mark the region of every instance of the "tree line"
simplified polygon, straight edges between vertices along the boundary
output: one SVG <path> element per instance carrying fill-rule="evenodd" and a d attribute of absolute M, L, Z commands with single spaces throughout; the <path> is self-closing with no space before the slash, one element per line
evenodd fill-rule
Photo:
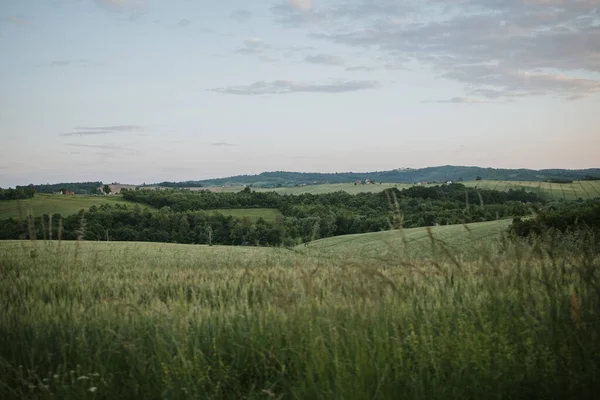
<path fill-rule="evenodd" d="M 21 186 L 17 186 L 16 189 L 23 189 L 27 187 L 33 187 L 37 193 L 44 193 L 51 194 L 57 192 L 69 190 L 77 194 L 96 194 L 98 188 L 102 186 L 102 182 L 98 181 L 96 182 L 76 182 L 68 183 L 46 184 L 37 185 Z"/>
<path fill-rule="evenodd" d="M 248 188 L 238 193 L 216 193 L 208 191 L 191 192 L 182 190 L 170 190 L 160 191 L 146 190 L 124 191 L 124 199 L 138 203 L 134 206 L 118 205 L 93 206 L 88 211 L 69 216 L 47 215 L 27 221 L 5 220 L 0 225 L 0 239 L 58 237 L 58 225 L 61 220 L 61 237 L 69 241 L 79 237 L 88 240 L 149 241 L 200 244 L 292 246 L 321 238 L 350 234 L 374 232 L 400 227 L 407 228 L 486 221 L 528 215 L 532 208 L 539 208 L 544 201 L 537 194 L 519 190 L 504 192 L 468 188 L 460 184 L 431 187 L 414 187 L 402 190 L 391 189 L 378 193 L 362 193 L 354 196 L 344 192 L 322 194 L 282 195 L 272 192 L 253 192 Z M 281 211 L 283 216 L 272 222 L 261 219 L 239 218 L 218 214 L 218 208 L 273 208 Z M 157 209 L 142 208 L 139 204 L 149 205 Z"/>
<path fill-rule="evenodd" d="M 36 190 L 31 184 L 30 186 L 21 187 L 17 187 L 16 189 L 11 188 L 5 189 L 0 188 L 0 201 L 5 200 L 13 200 L 26 199 L 34 197 Z"/>

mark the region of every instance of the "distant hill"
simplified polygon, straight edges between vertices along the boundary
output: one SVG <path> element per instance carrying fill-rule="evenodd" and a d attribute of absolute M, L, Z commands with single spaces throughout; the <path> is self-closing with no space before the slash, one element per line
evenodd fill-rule
<path fill-rule="evenodd" d="M 501 169 L 464 166 L 440 166 L 417 169 L 404 169 L 359 173 L 350 172 L 342 173 L 308 173 L 277 171 L 273 172 L 266 172 L 256 175 L 242 175 L 223 178 L 184 182 L 188 187 L 197 186 L 238 186 L 251 185 L 257 187 L 270 187 L 320 184 L 329 183 L 347 183 L 359 180 L 371 179 L 377 182 L 404 183 L 456 181 L 461 179 L 465 181 L 474 180 L 478 177 L 487 180 L 524 181 L 570 180 L 582 180 L 586 178 L 595 178 L 600 179 L 600 168 L 580 170 L 554 169 L 537 170 L 525 169 Z M 171 185 L 175 185 L 174 181 Z"/>

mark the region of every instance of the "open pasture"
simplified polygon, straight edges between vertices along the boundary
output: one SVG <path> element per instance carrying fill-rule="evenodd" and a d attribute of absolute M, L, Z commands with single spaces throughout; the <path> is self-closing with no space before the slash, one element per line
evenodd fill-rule
<path fill-rule="evenodd" d="M 23 217 L 31 213 L 35 217 L 45 214 L 60 214 L 64 216 L 74 214 L 78 212 L 82 209 L 87 209 L 94 205 L 99 206 L 103 204 L 124 204 L 131 205 L 135 203 L 128 202 L 117 196 L 91 196 L 79 195 L 71 196 L 44 194 L 37 193 L 32 199 L 18 200 L 9 200 L 0 202 L 0 219 L 13 218 L 19 218 L 20 213 L 19 208 Z"/>
<path fill-rule="evenodd" d="M 409 260 L 390 257 L 357 257 L 352 251 L 346 255 L 282 249 L 137 243 L 35 242 L 1 241 L 0 247 L 0 398 L 121 399 L 199 399 L 265 398 L 330 399 L 395 399 L 400 392 L 405 399 L 523 398 L 593 398 L 599 388 L 600 352 L 598 310 L 598 259 L 572 248 L 572 254 L 548 255 L 549 244 L 537 249 L 522 245 L 494 257 L 467 261 L 458 254 L 448 256 L 438 253 L 434 259 Z"/>

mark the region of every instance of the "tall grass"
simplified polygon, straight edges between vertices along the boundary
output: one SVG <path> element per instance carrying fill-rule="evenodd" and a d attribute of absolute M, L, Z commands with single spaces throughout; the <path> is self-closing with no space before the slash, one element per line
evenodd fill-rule
<path fill-rule="evenodd" d="M 78 244 L 50 242 L 8 242 L 0 248 L 0 398 L 115 399 L 137 398 L 297 399 L 472 399 L 593 398 L 600 389 L 600 283 L 598 254 L 590 238 L 574 238 L 544 239 L 531 244 L 503 242 L 502 252 L 489 251 L 472 261 L 452 252 L 432 236 L 437 256 L 431 259 L 409 261 L 400 256 L 354 259 L 273 249 L 224 250 L 190 245 L 185 255 L 177 256 L 182 247 L 124 244 Z"/>

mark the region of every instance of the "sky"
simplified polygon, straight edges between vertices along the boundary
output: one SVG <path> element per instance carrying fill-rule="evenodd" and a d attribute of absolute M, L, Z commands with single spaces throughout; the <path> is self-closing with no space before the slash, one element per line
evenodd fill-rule
<path fill-rule="evenodd" d="M 278 170 L 312 172 L 370 171 L 445 165 L 472 165 L 509 168 L 587 168 L 600 166 L 600 1 L 594 0 L 163 0 L 0 0 L 0 186 L 80 181 L 132 183 L 193 180 Z"/>

